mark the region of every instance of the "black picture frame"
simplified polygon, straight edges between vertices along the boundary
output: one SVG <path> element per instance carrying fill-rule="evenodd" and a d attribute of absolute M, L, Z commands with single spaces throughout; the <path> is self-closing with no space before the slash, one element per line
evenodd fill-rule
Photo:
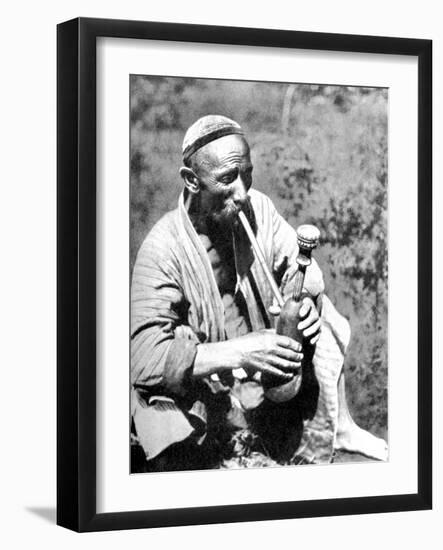
<path fill-rule="evenodd" d="M 81 532 L 136 528 L 251 521 L 430 509 L 432 505 L 432 210 L 432 44 L 430 40 L 225 27 L 133 21 L 80 18 L 58 24 L 57 35 L 57 179 L 58 183 L 57 216 L 57 314 L 58 318 L 57 331 L 57 524 Z M 111 513 L 96 513 L 96 253 L 96 41 L 98 37 L 144 39 L 234 45 L 240 45 L 415 56 L 418 60 L 418 393 L 418 488 L 416 494 L 234 505 Z"/>

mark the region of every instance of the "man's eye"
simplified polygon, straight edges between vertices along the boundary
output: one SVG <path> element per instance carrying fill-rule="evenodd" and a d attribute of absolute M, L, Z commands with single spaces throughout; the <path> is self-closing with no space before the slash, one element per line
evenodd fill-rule
<path fill-rule="evenodd" d="M 229 184 L 236 180 L 237 174 L 237 173 L 231 173 L 223 176 L 219 181 L 224 184 Z"/>

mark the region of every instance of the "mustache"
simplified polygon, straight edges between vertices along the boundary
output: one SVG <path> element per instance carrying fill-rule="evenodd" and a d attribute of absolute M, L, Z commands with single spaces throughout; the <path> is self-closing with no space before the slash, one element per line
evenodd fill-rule
<path fill-rule="evenodd" d="M 250 205 L 249 196 L 246 200 L 240 203 L 237 203 L 230 199 L 227 200 L 223 210 L 228 211 L 229 211 L 238 215 L 239 212 L 242 211 L 247 215 L 250 210 Z"/>
<path fill-rule="evenodd" d="M 233 215 L 238 215 L 241 209 L 241 206 L 235 203 L 231 200 L 228 200 L 222 210 L 227 213 L 229 212 Z"/>
<path fill-rule="evenodd" d="M 240 223 L 239 213 L 243 211 L 249 221 L 251 217 L 251 208 L 250 204 L 249 199 L 241 203 L 237 203 L 230 199 L 228 199 L 225 204 L 223 208 L 217 212 L 213 212 L 211 217 L 214 222 L 223 226 L 227 226 L 231 228 L 239 227 Z"/>
<path fill-rule="evenodd" d="M 208 208 L 202 209 L 196 204 L 198 201 L 198 195 L 194 197 L 194 221 L 198 224 L 198 220 L 204 220 L 211 221 L 217 224 L 231 226 L 236 225 L 239 220 L 238 214 L 243 211 L 249 220 L 251 216 L 252 208 L 250 202 L 250 197 L 246 196 L 245 200 L 235 202 L 231 197 L 220 197 L 218 204 Z"/>

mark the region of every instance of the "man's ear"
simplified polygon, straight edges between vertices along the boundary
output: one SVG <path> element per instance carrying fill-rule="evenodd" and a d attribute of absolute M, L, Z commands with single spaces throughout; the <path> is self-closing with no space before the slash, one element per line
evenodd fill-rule
<path fill-rule="evenodd" d="M 200 184 L 198 178 L 193 171 L 193 170 L 187 167 L 181 167 L 179 173 L 183 180 L 186 187 L 191 193 L 196 194 L 200 191 Z"/>

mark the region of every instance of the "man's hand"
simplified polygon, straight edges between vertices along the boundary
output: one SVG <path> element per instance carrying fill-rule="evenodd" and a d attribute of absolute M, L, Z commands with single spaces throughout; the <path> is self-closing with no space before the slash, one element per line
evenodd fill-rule
<path fill-rule="evenodd" d="M 303 356 L 301 352 L 301 345 L 290 337 L 275 334 L 275 330 L 269 329 L 250 333 L 241 337 L 236 338 L 229 341 L 230 345 L 237 355 L 238 366 L 245 369 L 252 369 L 271 374 L 282 376 L 282 370 L 288 379 L 292 377 L 292 373 L 283 371 L 296 371 L 301 367 L 301 363 Z"/>
<path fill-rule="evenodd" d="M 303 336 L 312 346 L 318 341 L 320 334 L 321 323 L 318 311 L 313 301 L 310 297 L 305 297 L 299 312 L 301 319 L 297 328 L 303 332 Z"/>
<path fill-rule="evenodd" d="M 201 344 L 197 346 L 197 353 L 194 363 L 193 375 L 197 377 L 206 376 L 219 370 L 242 368 L 247 370 L 251 369 L 279 376 L 283 379 L 288 379 L 292 378 L 293 371 L 300 369 L 303 356 L 301 352 L 301 345 L 290 337 L 275 334 L 275 330 L 269 329 L 250 333 L 243 336 L 219 343 Z"/>
<path fill-rule="evenodd" d="M 309 296 L 304 296 L 299 313 L 301 320 L 298 325 L 299 330 L 303 331 L 303 336 L 311 345 L 315 345 L 318 340 L 320 335 L 321 323 L 319 314 L 313 301 Z M 276 316 L 280 315 L 280 307 L 275 303 L 270 306 L 269 311 L 271 315 Z"/>

